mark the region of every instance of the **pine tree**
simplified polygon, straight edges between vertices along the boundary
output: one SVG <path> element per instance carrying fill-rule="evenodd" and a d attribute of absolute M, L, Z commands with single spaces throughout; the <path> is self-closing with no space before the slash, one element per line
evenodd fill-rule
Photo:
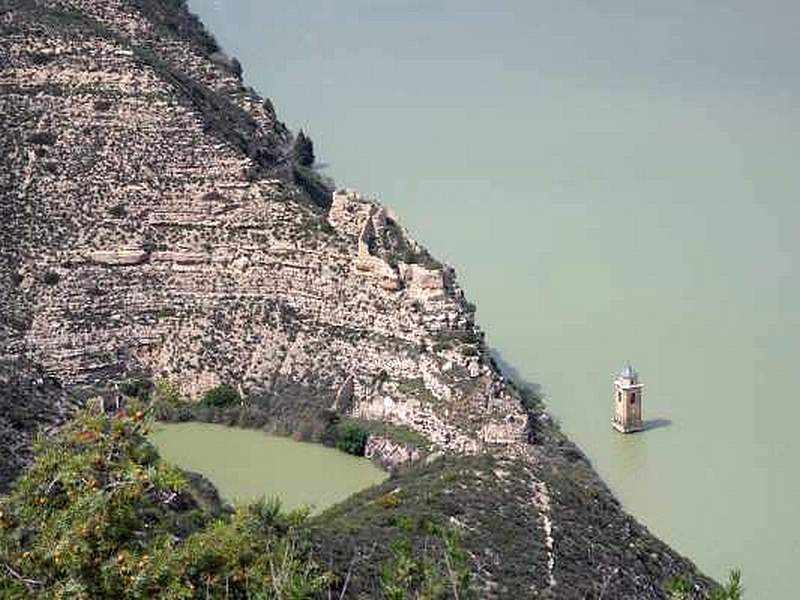
<path fill-rule="evenodd" d="M 310 167 L 314 164 L 315 160 L 313 145 L 313 141 L 301 130 L 296 138 L 293 149 L 293 154 L 295 162 L 299 165 L 305 167 Z"/>

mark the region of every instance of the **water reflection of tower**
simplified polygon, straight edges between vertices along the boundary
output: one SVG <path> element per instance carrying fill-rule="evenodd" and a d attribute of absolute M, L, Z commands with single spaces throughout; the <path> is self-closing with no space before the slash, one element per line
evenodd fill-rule
<path fill-rule="evenodd" d="M 612 424 L 615 429 L 623 433 L 639 431 L 643 430 L 642 409 L 643 386 L 640 382 L 638 373 L 628 364 L 625 368 L 614 380 L 614 390 L 615 396 L 614 403 L 615 409 Z"/>

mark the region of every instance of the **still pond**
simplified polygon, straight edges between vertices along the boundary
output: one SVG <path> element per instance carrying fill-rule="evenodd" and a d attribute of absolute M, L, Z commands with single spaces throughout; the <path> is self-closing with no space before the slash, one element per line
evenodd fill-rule
<path fill-rule="evenodd" d="M 194 423 L 160 423 L 150 436 L 162 457 L 186 470 L 200 473 L 213 482 L 224 499 L 230 502 L 241 501 L 246 502 L 262 496 L 280 498 L 283 508 L 289 510 L 309 505 L 319 511 L 339 502 L 356 492 L 382 482 L 389 475 L 370 462 L 318 444 L 299 442 L 292 439 L 266 434 L 260 431 L 235 428 L 221 425 Z"/>

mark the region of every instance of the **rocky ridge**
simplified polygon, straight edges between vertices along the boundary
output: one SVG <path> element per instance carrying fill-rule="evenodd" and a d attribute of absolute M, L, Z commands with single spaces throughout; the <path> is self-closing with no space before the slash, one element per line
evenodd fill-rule
<path fill-rule="evenodd" d="M 474 538 L 473 549 L 484 597 L 501 597 L 524 590 L 539 597 L 660 598 L 663 579 L 695 569 L 624 514 L 575 448 L 552 428 L 536 403 L 526 402 L 493 362 L 452 268 L 438 263 L 407 233 L 390 209 L 351 190 L 332 191 L 329 206 L 310 197 L 292 176 L 291 133 L 279 122 L 270 103 L 242 84 L 239 64 L 226 56 L 179 0 L 7 0 L 0 7 L 0 143 L 5 162 L 0 178 L 0 382 L 6 391 L 0 425 L 4 447 L 18 447 L 23 461 L 37 423 L 53 423 L 90 396 L 118 394 L 115 385 L 131 375 L 170 379 L 192 398 L 223 381 L 237 386 L 247 403 L 264 407 L 274 419 L 273 429 L 301 434 L 332 405 L 340 414 L 401 426 L 429 441 L 424 453 L 389 438 L 373 438 L 368 453 L 396 467 L 409 463 L 461 465 L 456 495 L 475 485 L 493 488 L 502 504 L 484 510 L 510 510 L 530 539 L 493 543 L 491 527 L 477 509 L 453 520 Z M 531 548 L 530 573 L 517 584 L 503 583 L 503 566 L 524 548 Z M 586 550 L 586 540 L 596 536 L 599 551 Z M 9 481 L 19 461 L 2 474 Z"/>

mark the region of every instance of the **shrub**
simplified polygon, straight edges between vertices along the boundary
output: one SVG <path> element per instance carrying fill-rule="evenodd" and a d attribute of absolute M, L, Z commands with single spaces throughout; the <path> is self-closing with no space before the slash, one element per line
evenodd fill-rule
<path fill-rule="evenodd" d="M 51 62 L 55 59 L 55 55 L 48 53 L 36 52 L 31 55 L 31 59 L 34 65 L 45 65 Z"/>
<path fill-rule="evenodd" d="M 152 241 L 145 241 L 142 245 L 143 250 L 148 253 L 152 253 L 158 251 L 165 251 L 167 248 L 166 244 L 160 243 L 156 243 Z"/>
<path fill-rule="evenodd" d="M 399 506 L 400 500 L 398 494 L 393 492 L 389 492 L 381 496 L 377 499 L 377 503 L 382 507 L 387 510 L 393 509 Z"/>
<path fill-rule="evenodd" d="M 330 207 L 332 201 L 331 196 L 333 189 L 331 182 L 309 167 L 304 167 L 300 165 L 295 165 L 293 169 L 293 181 L 303 189 L 314 204 L 321 208 L 326 209 Z"/>
<path fill-rule="evenodd" d="M 518 389 L 521 399 L 522 405 L 526 412 L 531 413 L 538 413 L 545 409 L 538 386 L 534 386 L 529 384 L 521 384 Z"/>
<path fill-rule="evenodd" d="M 221 384 L 209 390 L 203 395 L 202 402 L 208 406 L 219 407 L 229 406 L 241 402 L 241 397 L 237 390 L 227 384 Z"/>
<path fill-rule="evenodd" d="M 143 402 L 148 402 L 150 395 L 150 385 L 145 380 L 133 378 L 125 381 L 120 384 L 120 393 L 129 398 L 139 399 Z"/>
<path fill-rule="evenodd" d="M 664 586 L 664 590 L 668 595 L 671 600 L 690 600 L 694 594 L 694 585 L 688 577 L 678 577 L 667 581 Z"/>
<path fill-rule="evenodd" d="M 202 196 L 201 200 L 207 202 L 228 202 L 228 198 L 215 189 L 206 193 Z"/>
<path fill-rule="evenodd" d="M 54 133 L 50 132 L 36 132 L 28 138 L 29 142 L 36 145 L 41 145 L 50 146 L 56 143 L 56 137 Z"/>
<path fill-rule="evenodd" d="M 741 582 L 741 571 L 738 569 L 734 569 L 729 572 L 728 581 L 718 589 L 712 592 L 709 600 L 741 600 L 744 589 Z"/>
<path fill-rule="evenodd" d="M 127 214 L 126 207 L 122 204 L 116 204 L 108 209 L 109 214 L 116 218 L 124 218 Z"/>
<path fill-rule="evenodd" d="M 315 157 L 313 145 L 313 141 L 301 130 L 300 130 L 293 146 L 293 156 L 295 163 L 303 167 L 311 167 L 315 161 Z"/>
<path fill-rule="evenodd" d="M 697 591 L 697 587 L 690 576 L 686 575 L 670 579 L 665 584 L 663 588 L 670 600 L 741 600 L 744 589 L 741 582 L 741 571 L 737 569 L 732 569 L 728 575 L 728 581 L 724 584 L 711 591 L 710 594 L 703 594 Z"/>
<path fill-rule="evenodd" d="M 54 285 L 58 284 L 60 280 L 60 276 L 57 272 L 53 271 L 49 271 L 44 274 L 42 279 L 45 284 L 50 285 Z"/>
<path fill-rule="evenodd" d="M 333 578 L 313 560 L 304 527 L 305 511 L 284 515 L 277 503 L 259 502 L 238 509 L 232 518 L 213 507 L 205 496 L 215 496 L 212 490 L 195 487 L 196 479 L 161 461 L 157 452 L 144 436 L 150 423 L 142 414 L 111 416 L 82 413 L 59 434 L 38 446 L 36 460 L 8 497 L 0 500 L 0 591 L 0 598 L 94 598 L 100 600 L 116 598 L 290 598 L 301 600 L 320 597 Z"/>
<path fill-rule="evenodd" d="M 178 386 L 168 379 L 162 378 L 155 381 L 155 393 L 154 400 L 157 402 L 161 402 L 173 405 L 181 403 L 183 399 L 182 398 Z"/>
<path fill-rule="evenodd" d="M 240 80 L 242 79 L 243 75 L 243 67 L 241 63 L 236 57 L 231 59 L 231 69 L 234 75 Z"/>
<path fill-rule="evenodd" d="M 356 456 L 364 456 L 367 441 L 369 434 L 364 428 L 355 423 L 347 422 L 338 424 L 336 434 L 336 447 L 340 450 Z"/>
<path fill-rule="evenodd" d="M 106 99 L 100 99 L 94 102 L 94 109 L 99 112 L 105 112 L 110 110 L 112 106 L 111 101 Z"/>
<path fill-rule="evenodd" d="M 458 534 L 453 530 L 429 522 L 423 525 L 427 540 L 421 549 L 415 547 L 409 538 L 401 538 L 391 543 L 390 558 L 382 565 L 381 580 L 381 589 L 388 600 L 405 600 L 409 598 L 424 598 L 430 600 L 450 598 L 472 597 L 469 593 L 471 576 L 468 564 L 468 558 Z"/>
<path fill-rule="evenodd" d="M 95 283 L 89 285 L 86 289 L 87 295 L 94 297 L 99 297 L 105 294 L 107 292 L 97 284 Z"/>

